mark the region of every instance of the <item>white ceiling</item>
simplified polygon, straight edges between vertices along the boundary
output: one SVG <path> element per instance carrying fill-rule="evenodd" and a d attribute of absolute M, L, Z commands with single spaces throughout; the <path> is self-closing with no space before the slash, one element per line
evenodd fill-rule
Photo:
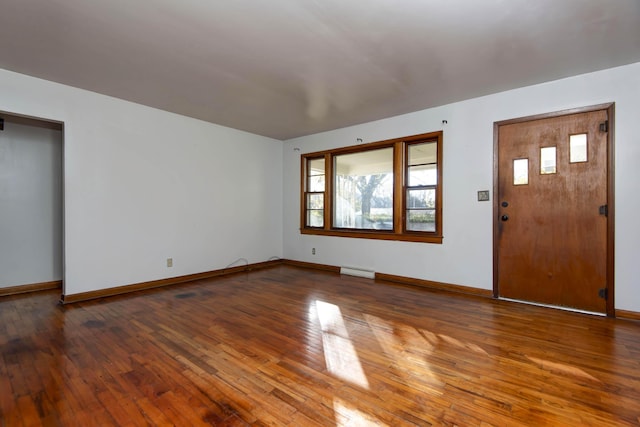
<path fill-rule="evenodd" d="M 287 139 L 423 109 L 465 99 L 578 74 L 640 61 L 640 0 L 0 0 L 0 67 L 274 138 Z"/>

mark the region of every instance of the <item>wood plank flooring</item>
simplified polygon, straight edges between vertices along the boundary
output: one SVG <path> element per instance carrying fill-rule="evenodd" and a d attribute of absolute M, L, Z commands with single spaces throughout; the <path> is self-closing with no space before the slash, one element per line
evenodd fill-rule
<path fill-rule="evenodd" d="M 604 318 L 487 299 L 407 287 L 287 266 L 278 267 L 66 306 L 56 304 L 60 293 L 51 291 L 0 298 L 0 426 L 136 426 L 157 425 L 196 426 L 424 426 L 430 425 L 491 426 L 571 425 L 582 426 L 640 425 L 640 322 Z"/>

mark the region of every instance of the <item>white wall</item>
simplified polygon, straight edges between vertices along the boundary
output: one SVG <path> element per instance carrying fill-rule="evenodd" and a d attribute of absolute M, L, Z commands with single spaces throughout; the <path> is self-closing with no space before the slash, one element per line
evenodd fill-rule
<path fill-rule="evenodd" d="M 65 262 L 65 295 L 223 268 L 242 256 L 252 263 L 264 261 L 273 256 L 282 256 L 282 142 L 146 107 L 136 104 L 7 71 L 0 70 L 0 110 L 64 122 Z M 166 268 L 167 257 L 173 257 L 174 268 Z"/>
<path fill-rule="evenodd" d="M 42 127 L 20 124 L 7 121 L 4 130 L 0 132 L 0 288 L 62 280 L 62 273 L 62 131 Z"/>
<path fill-rule="evenodd" d="M 284 258 L 333 265 L 345 265 L 370 268 L 379 272 L 492 290 L 492 227 L 493 221 L 492 202 L 477 202 L 477 190 L 493 189 L 493 123 L 502 120 L 610 102 L 616 102 L 615 135 L 615 266 L 616 308 L 640 312 L 640 226 L 638 220 L 640 208 L 640 63 L 505 92 L 333 131 L 285 141 L 284 152 Z M 434 131 L 444 129 L 443 224 L 444 241 L 442 245 L 420 243 L 394 242 L 321 236 L 300 235 L 299 227 L 300 154 L 337 147 L 355 145 L 357 137 L 370 142 Z M 316 247 L 316 255 L 311 255 L 311 247 Z"/>

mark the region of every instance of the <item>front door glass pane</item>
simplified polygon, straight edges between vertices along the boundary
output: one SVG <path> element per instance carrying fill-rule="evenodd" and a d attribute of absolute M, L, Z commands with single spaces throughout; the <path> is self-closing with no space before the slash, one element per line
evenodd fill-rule
<path fill-rule="evenodd" d="M 514 185 L 524 185 L 528 184 L 528 159 L 515 159 L 513 162 L 513 181 Z"/>
<path fill-rule="evenodd" d="M 556 147 L 554 146 L 552 147 L 542 147 L 540 151 L 540 174 L 556 174 Z"/>
<path fill-rule="evenodd" d="M 578 134 L 570 136 L 570 163 L 587 162 L 587 134 Z"/>

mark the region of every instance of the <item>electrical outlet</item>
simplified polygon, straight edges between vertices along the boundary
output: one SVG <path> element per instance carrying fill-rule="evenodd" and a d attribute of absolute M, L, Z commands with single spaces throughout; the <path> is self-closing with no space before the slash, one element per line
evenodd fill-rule
<path fill-rule="evenodd" d="M 314 255 L 316 254 L 316 249 L 314 248 L 313 247 L 311 252 L 313 256 Z"/>
<path fill-rule="evenodd" d="M 166 263 L 167 267 L 172 267 L 173 265 L 173 259 L 171 258 L 167 258 Z"/>

